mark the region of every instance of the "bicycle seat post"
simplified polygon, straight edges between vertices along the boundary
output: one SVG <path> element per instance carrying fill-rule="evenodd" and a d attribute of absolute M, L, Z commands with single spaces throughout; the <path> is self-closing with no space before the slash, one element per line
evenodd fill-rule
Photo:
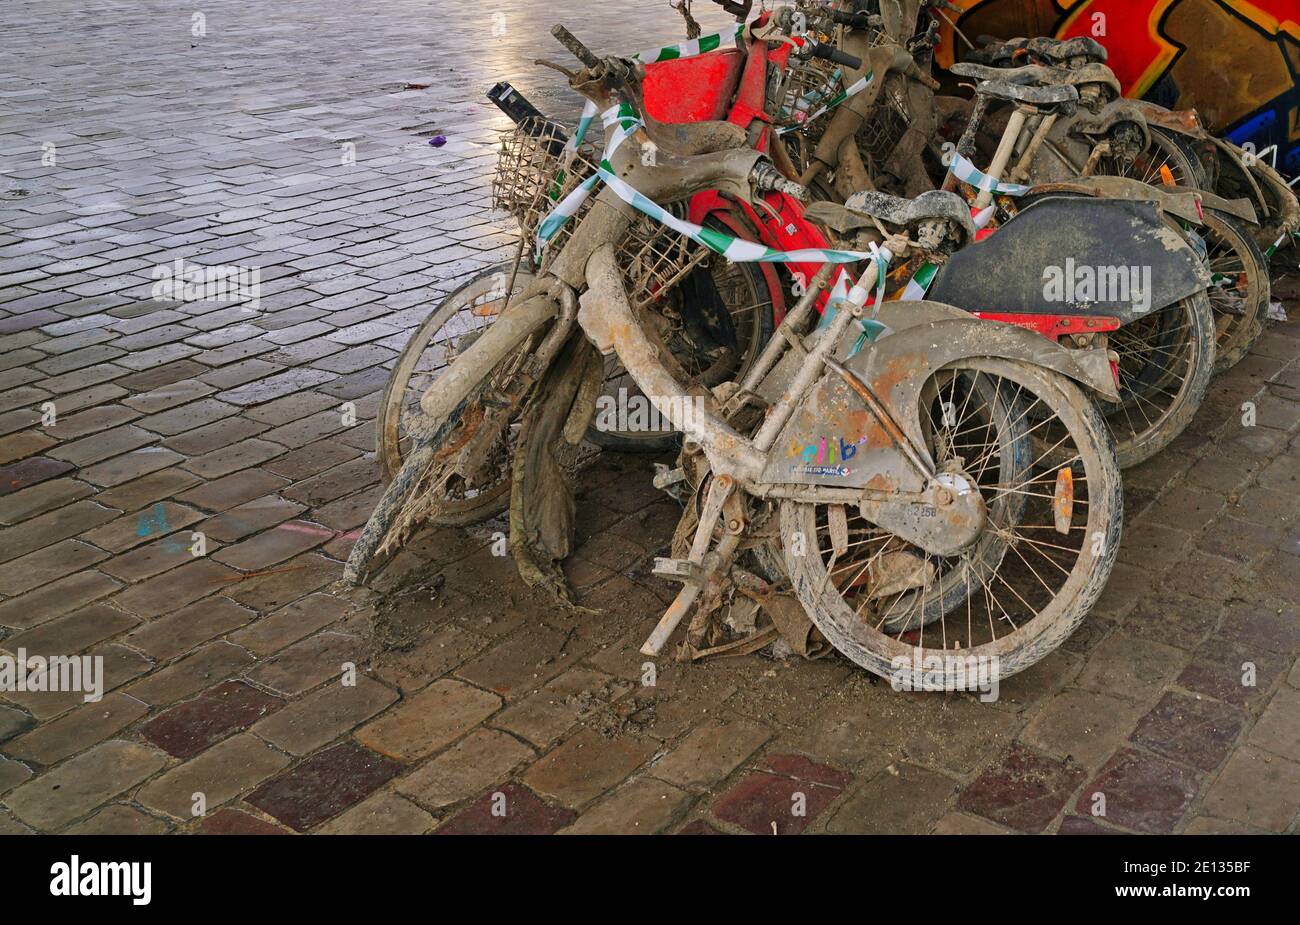
<path fill-rule="evenodd" d="M 986 175 L 996 182 L 1001 180 L 1015 148 L 1018 143 L 1030 111 L 1028 107 L 1016 106 L 1009 119 Z M 973 204 L 976 209 L 983 209 L 992 203 L 993 192 L 981 189 Z"/>

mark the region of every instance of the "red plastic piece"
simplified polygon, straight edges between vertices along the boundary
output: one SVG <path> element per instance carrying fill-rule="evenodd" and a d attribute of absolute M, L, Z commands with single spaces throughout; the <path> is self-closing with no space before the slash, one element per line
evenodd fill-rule
<path fill-rule="evenodd" d="M 653 118 L 661 122 L 680 124 L 726 119 L 730 99 L 741 74 L 743 59 L 739 50 L 733 47 L 721 49 L 693 57 L 648 64 L 644 84 L 646 109 Z"/>

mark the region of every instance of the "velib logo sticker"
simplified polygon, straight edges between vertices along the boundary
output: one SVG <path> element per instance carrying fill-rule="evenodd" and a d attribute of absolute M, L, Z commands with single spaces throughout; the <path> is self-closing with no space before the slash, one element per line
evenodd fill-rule
<path fill-rule="evenodd" d="M 130 896 L 134 905 L 141 906 L 148 905 L 151 900 L 151 862 L 103 862 L 81 861 L 77 855 L 72 855 L 69 862 L 58 862 L 51 866 L 52 877 L 50 891 L 52 896 Z"/>

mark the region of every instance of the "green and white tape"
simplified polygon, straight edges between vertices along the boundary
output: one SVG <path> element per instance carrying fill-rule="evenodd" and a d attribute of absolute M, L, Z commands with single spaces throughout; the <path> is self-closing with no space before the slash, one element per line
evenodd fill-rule
<path fill-rule="evenodd" d="M 742 22 L 726 30 L 684 42 L 653 49 L 635 54 L 631 58 L 646 63 L 654 63 L 691 57 L 713 51 L 721 47 L 724 42 L 737 39 L 744 32 L 745 26 Z"/>
<path fill-rule="evenodd" d="M 848 99 L 864 91 L 873 82 L 873 74 L 869 73 L 849 87 L 834 96 L 822 107 L 798 124 L 791 126 L 784 127 L 778 130 L 778 134 L 785 134 L 799 129 L 821 117 L 825 113 L 838 106 Z"/>
<path fill-rule="evenodd" d="M 761 244 L 747 241 L 680 219 L 646 197 L 614 174 L 610 159 L 622 145 L 643 123 L 627 103 L 611 108 L 601 115 L 607 130 L 607 144 L 596 173 L 573 190 L 539 225 L 535 252 L 538 256 L 568 220 L 578 213 L 599 182 L 607 184 L 624 202 L 688 238 L 733 262 L 804 263 L 851 263 L 874 258 L 874 252 L 866 252 L 816 248 L 806 248 L 789 251 L 778 251 Z"/>
<path fill-rule="evenodd" d="M 1019 184 L 1005 183 L 995 179 L 983 173 L 971 162 L 958 153 L 954 153 L 954 159 L 948 170 L 960 181 L 982 191 L 1012 196 L 1018 196 L 1023 195 L 1029 191 L 1031 187 Z"/>

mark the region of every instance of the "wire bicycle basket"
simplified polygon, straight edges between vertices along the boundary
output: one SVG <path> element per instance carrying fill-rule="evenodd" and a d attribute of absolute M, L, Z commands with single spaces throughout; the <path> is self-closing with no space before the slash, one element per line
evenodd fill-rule
<path fill-rule="evenodd" d="M 542 220 L 570 193 L 596 172 L 594 148 L 585 144 L 571 157 L 564 150 L 567 134 L 560 124 L 533 116 L 504 134 L 492 185 L 492 205 L 518 219 L 524 240 L 531 243 Z M 665 295 L 707 256 L 709 250 L 646 215 L 640 215 L 619 244 L 616 257 L 626 276 L 630 298 L 637 307 L 646 307 Z M 549 241 L 541 261 L 544 268 L 562 251 L 573 231 L 589 211 L 595 199 L 594 193 Z M 672 210 L 682 217 L 680 207 Z"/>

